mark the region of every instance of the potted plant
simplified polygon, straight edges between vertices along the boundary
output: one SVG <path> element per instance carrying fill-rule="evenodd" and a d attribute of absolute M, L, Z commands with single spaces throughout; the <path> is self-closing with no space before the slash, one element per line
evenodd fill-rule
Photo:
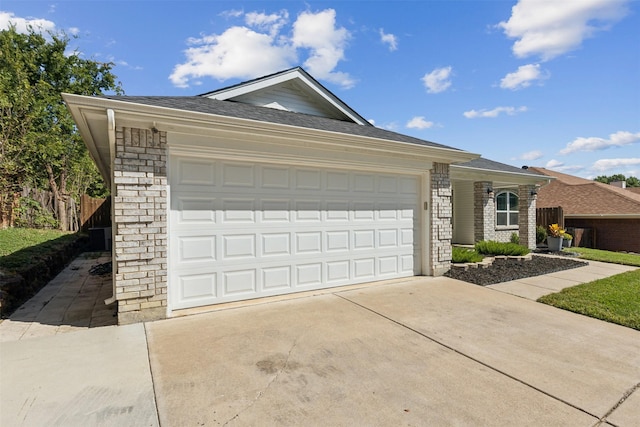
<path fill-rule="evenodd" d="M 550 251 L 561 251 L 563 243 L 563 237 L 565 230 L 561 228 L 558 224 L 552 224 L 548 226 L 549 232 L 547 238 L 547 246 Z"/>
<path fill-rule="evenodd" d="M 562 236 L 563 238 L 562 246 L 567 248 L 571 247 L 572 243 L 573 236 L 570 234 L 566 232 L 564 232 Z"/>

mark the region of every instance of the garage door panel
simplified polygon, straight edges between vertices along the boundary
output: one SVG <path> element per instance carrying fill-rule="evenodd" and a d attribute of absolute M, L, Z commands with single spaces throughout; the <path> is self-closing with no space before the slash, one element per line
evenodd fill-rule
<path fill-rule="evenodd" d="M 199 235 L 197 236 L 184 236 L 179 238 L 179 258 L 181 262 L 207 262 L 216 260 L 216 235 Z"/>
<path fill-rule="evenodd" d="M 255 166 L 251 164 L 223 163 L 223 178 L 222 183 L 224 187 L 230 187 L 235 188 L 239 187 L 248 188 L 255 188 L 255 182 L 254 176 L 255 172 Z"/>
<path fill-rule="evenodd" d="M 317 191 L 321 190 L 322 175 L 320 170 L 312 169 L 295 169 L 295 180 L 294 187 L 296 190 L 313 191 Z"/>
<path fill-rule="evenodd" d="M 374 175 L 369 174 L 365 174 L 355 173 L 353 179 L 353 188 L 354 192 L 373 193 L 375 190 L 375 179 Z"/>
<path fill-rule="evenodd" d="M 318 286 L 322 285 L 322 270 L 323 268 L 322 263 L 315 262 L 317 263 L 300 264 L 295 266 L 296 278 L 296 284 L 302 288 L 312 286 Z"/>
<path fill-rule="evenodd" d="M 290 232 L 285 232 L 283 233 L 265 233 L 261 235 L 262 249 L 261 254 L 266 257 L 281 256 L 292 256 Z"/>
<path fill-rule="evenodd" d="M 171 308 L 177 309 L 343 285 L 419 274 L 420 247 L 419 212 L 419 178 L 411 176 L 277 165 L 256 165 L 249 163 L 212 160 L 172 158 L 171 186 L 169 290 Z"/>
<path fill-rule="evenodd" d="M 245 258 L 255 258 L 257 253 L 256 246 L 256 234 L 245 234 L 243 235 L 223 235 L 222 238 L 223 249 L 222 256 L 222 261 L 232 259 Z"/>
<path fill-rule="evenodd" d="M 326 173 L 326 191 L 348 192 L 350 187 L 350 177 L 349 173 L 345 172 L 332 172 L 330 171 Z"/>
<path fill-rule="evenodd" d="M 348 283 L 351 277 L 350 274 L 350 262 L 347 260 L 342 260 L 338 261 L 332 261 L 326 263 L 326 271 L 327 283 L 334 285 L 344 284 Z"/>
<path fill-rule="evenodd" d="M 215 187 L 216 181 L 216 162 L 202 161 L 191 159 L 178 159 L 173 169 L 175 172 L 174 184 L 180 186 L 187 187 L 191 185 Z M 181 188 L 182 190 L 187 188 Z"/>
<path fill-rule="evenodd" d="M 292 268 L 289 264 L 284 266 L 266 267 L 262 269 L 262 285 L 264 290 L 271 292 L 275 292 L 292 288 Z"/>
<path fill-rule="evenodd" d="M 260 166 L 261 174 L 261 188 L 266 189 L 286 189 L 290 188 L 290 169 L 286 167 L 268 166 Z"/>
<path fill-rule="evenodd" d="M 240 269 L 242 270 L 226 271 L 222 273 L 223 285 L 223 297 L 234 297 L 240 295 L 253 295 L 257 292 L 256 269 Z"/>
<path fill-rule="evenodd" d="M 208 273 L 204 274 L 184 275 L 178 278 L 177 283 L 182 302 L 192 303 L 199 302 L 205 302 L 210 301 L 217 296 L 217 290 L 216 285 L 217 273 Z"/>
<path fill-rule="evenodd" d="M 290 208 L 291 204 L 289 199 L 263 199 L 261 202 L 261 221 L 265 223 L 273 222 L 284 223 L 288 223 L 291 217 L 290 212 Z"/>
<path fill-rule="evenodd" d="M 197 197 L 181 196 L 172 200 L 172 208 L 176 214 L 176 222 L 180 224 L 196 224 L 216 223 L 216 199 L 212 197 L 209 198 L 200 196 Z"/>

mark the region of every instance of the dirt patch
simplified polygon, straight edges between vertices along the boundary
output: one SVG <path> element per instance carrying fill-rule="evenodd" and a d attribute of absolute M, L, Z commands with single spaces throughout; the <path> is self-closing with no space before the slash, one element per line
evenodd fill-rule
<path fill-rule="evenodd" d="M 587 262 L 568 258 L 561 258 L 540 256 L 532 255 L 531 260 L 503 259 L 495 259 L 492 265 L 485 268 L 469 268 L 466 270 L 459 268 L 451 268 L 444 276 L 483 286 L 530 277 L 542 275 L 564 270 L 582 267 L 588 264 Z"/>

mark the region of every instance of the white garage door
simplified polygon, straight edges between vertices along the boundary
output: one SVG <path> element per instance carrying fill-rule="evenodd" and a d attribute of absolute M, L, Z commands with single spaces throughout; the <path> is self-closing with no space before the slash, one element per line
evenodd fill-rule
<path fill-rule="evenodd" d="M 248 299 L 420 274 L 419 219 L 419 179 L 415 176 L 276 165 L 207 160 L 187 157 L 172 157 L 170 175 L 170 230 L 169 288 L 171 309 L 178 309 Z"/>

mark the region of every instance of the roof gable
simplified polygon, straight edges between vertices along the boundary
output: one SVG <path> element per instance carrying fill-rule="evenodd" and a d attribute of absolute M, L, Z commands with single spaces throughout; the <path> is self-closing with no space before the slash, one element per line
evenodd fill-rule
<path fill-rule="evenodd" d="M 230 101 L 257 106 L 289 111 L 356 123 L 362 125 L 371 126 L 370 123 L 312 77 L 300 67 L 291 69 L 245 82 L 239 84 L 200 95 L 207 98 L 226 101 Z"/>
<path fill-rule="evenodd" d="M 585 215 L 613 216 L 620 215 L 640 215 L 640 194 L 634 193 L 621 188 L 582 178 L 561 173 L 543 168 L 529 167 L 536 171 L 557 178 L 554 182 L 540 189 L 538 193 L 537 207 L 551 207 L 562 206 L 565 215 L 572 215 L 576 216 Z"/>

